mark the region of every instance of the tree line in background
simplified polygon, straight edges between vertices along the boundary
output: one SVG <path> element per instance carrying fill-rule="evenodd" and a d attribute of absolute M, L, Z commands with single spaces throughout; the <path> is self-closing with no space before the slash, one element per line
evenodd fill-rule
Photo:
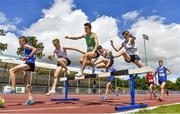
<path fill-rule="evenodd" d="M 144 77 L 141 78 L 140 76 L 135 76 L 134 79 L 135 85 L 135 89 L 142 90 L 148 90 L 148 87 L 146 78 Z M 168 80 L 166 84 L 166 89 L 171 90 L 180 90 L 180 77 L 175 80 L 177 81 L 173 83 L 172 81 Z M 115 83 L 115 81 L 113 81 L 114 86 L 115 84 L 116 83 L 118 87 L 130 88 L 129 87 L 129 80 L 123 80 L 119 78 L 117 78 Z M 157 85 L 157 88 L 159 88 L 159 85 Z"/>

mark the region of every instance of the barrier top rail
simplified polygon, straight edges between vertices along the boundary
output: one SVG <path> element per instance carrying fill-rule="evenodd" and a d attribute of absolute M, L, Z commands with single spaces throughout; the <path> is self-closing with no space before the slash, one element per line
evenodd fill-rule
<path fill-rule="evenodd" d="M 93 74 L 85 74 L 84 76 L 80 77 L 64 77 L 60 78 L 60 81 L 75 80 L 87 79 L 92 78 L 99 78 L 113 76 L 118 76 L 127 75 L 136 74 L 140 74 L 152 72 L 156 71 L 153 69 L 155 68 L 149 67 L 141 67 L 143 68 L 138 68 L 130 69 L 120 70 L 112 72 L 108 72 Z"/>

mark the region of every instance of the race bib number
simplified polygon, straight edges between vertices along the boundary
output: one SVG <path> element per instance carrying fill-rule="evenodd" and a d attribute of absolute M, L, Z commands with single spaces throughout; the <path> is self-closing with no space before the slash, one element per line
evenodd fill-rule
<path fill-rule="evenodd" d="M 162 77 L 166 75 L 164 73 L 160 73 L 159 76 Z"/>
<path fill-rule="evenodd" d="M 151 82 L 155 81 L 152 79 L 147 80 L 150 82 Z"/>
<path fill-rule="evenodd" d="M 88 48 L 87 46 L 88 52 L 90 49 L 90 51 L 94 49 L 94 47 L 93 46 L 89 46 Z"/>

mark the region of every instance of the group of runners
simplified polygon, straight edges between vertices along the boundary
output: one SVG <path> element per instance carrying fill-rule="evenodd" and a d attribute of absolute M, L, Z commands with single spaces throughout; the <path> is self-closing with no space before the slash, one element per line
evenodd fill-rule
<path fill-rule="evenodd" d="M 107 70 L 105 71 L 110 71 L 115 70 L 113 67 L 114 62 L 114 58 L 120 57 L 122 56 L 127 63 L 133 63 L 139 67 L 139 68 L 144 67 L 144 65 L 138 55 L 138 49 L 136 41 L 136 37 L 135 37 L 128 31 L 121 32 L 124 39 L 123 43 L 117 48 L 112 40 L 110 41 L 111 47 L 115 50 L 116 54 L 113 54 L 111 50 L 107 49 L 99 44 L 98 38 L 96 34 L 91 31 L 92 27 L 90 23 L 85 23 L 84 25 L 84 29 L 85 33 L 82 35 L 74 37 L 70 36 L 65 36 L 65 40 L 66 39 L 74 40 L 85 39 L 87 47 L 87 51 L 85 52 L 81 51 L 81 50 L 70 47 L 66 47 L 62 46 L 59 39 L 53 39 L 52 42 L 55 48 L 52 54 L 47 57 L 51 60 L 53 60 L 56 54 L 57 58 L 58 56 L 57 63 L 57 67 L 54 73 L 53 78 L 54 76 L 53 84 L 51 90 L 47 93 L 45 94 L 50 95 L 56 93 L 56 87 L 58 80 L 59 73 L 63 70 L 65 70 L 69 75 L 70 73 L 68 67 L 71 63 L 71 61 L 68 56 L 67 54 L 67 50 L 74 50 L 79 52 L 83 54 L 82 58 L 80 60 L 80 71 L 75 76 L 80 77 L 84 76 L 84 70 L 87 65 L 92 66 L 98 68 L 104 68 Z M 32 95 L 32 89 L 30 84 L 29 86 L 30 78 L 30 72 L 34 71 L 35 69 L 35 57 L 37 50 L 36 48 L 28 44 L 27 38 L 25 36 L 21 36 L 20 38 L 19 36 L 19 42 L 20 46 L 24 48 L 24 56 L 20 59 L 26 63 L 18 65 L 14 67 L 9 70 L 12 87 L 10 92 L 8 93 L 15 93 L 16 81 L 16 73 L 20 71 L 24 71 L 24 84 L 26 88 L 26 92 L 29 96 L 27 102 L 26 100 L 25 104 L 33 104 L 34 102 Z M 152 91 L 152 87 L 155 83 L 153 82 L 155 82 L 154 78 L 157 73 L 158 77 L 158 80 L 160 85 L 161 93 L 158 101 L 162 101 L 163 94 L 165 85 L 167 80 L 167 76 L 170 72 L 169 68 L 165 67 L 163 64 L 163 60 L 159 60 L 159 66 L 157 67 L 156 72 L 148 73 L 147 76 L 148 83 L 150 90 L 151 96 L 151 98 L 153 94 L 155 98 L 156 96 L 153 90 Z M 106 100 L 109 91 L 112 90 L 112 82 L 115 78 L 111 76 L 109 77 L 108 78 L 108 82 L 106 86 L 106 91 L 105 93 L 102 97 L 102 99 Z"/>

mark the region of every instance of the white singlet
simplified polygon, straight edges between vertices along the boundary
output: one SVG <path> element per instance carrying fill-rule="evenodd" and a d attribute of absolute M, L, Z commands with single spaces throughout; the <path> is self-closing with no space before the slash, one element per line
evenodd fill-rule
<path fill-rule="evenodd" d="M 55 49 L 54 53 L 57 55 L 58 58 L 64 57 L 63 58 L 67 58 L 67 53 L 64 51 L 64 49 Z M 62 51 L 63 50 L 63 51 Z"/>
<path fill-rule="evenodd" d="M 125 40 L 122 44 L 122 45 L 126 51 L 129 55 L 138 55 L 138 49 L 136 43 L 135 44 L 131 44 L 130 40 L 131 42 L 131 37 L 128 42 L 125 42 Z"/>

